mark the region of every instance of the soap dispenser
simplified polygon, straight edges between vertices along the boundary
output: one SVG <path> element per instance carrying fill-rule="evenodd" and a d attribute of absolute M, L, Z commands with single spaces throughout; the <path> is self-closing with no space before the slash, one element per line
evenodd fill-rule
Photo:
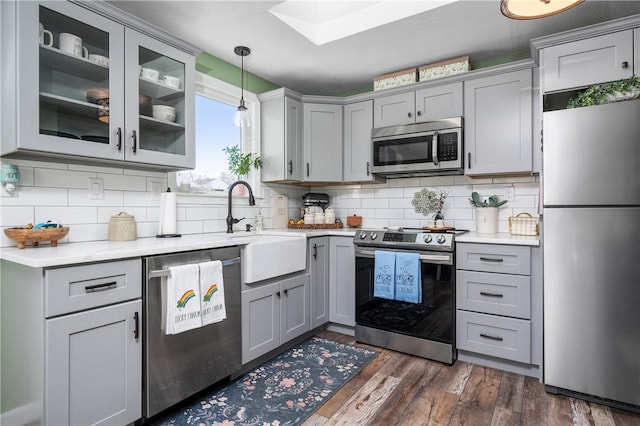
<path fill-rule="evenodd" d="M 256 223 L 255 225 L 256 231 L 262 231 L 264 228 L 264 219 L 262 214 L 261 209 L 258 209 L 258 212 L 256 216 Z"/>

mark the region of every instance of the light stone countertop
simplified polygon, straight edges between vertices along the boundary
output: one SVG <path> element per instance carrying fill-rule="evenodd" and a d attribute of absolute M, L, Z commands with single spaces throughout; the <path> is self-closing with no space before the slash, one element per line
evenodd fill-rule
<path fill-rule="evenodd" d="M 45 245 L 36 248 L 28 245 L 24 250 L 16 247 L 5 247 L 0 249 L 0 259 L 9 261 L 31 267 L 51 267 L 156 255 L 196 250 L 243 245 L 250 243 L 253 236 L 261 234 L 268 235 L 286 235 L 309 238 L 325 236 L 340 236 L 352 238 L 356 234 L 357 228 L 303 230 L 299 229 L 278 229 L 247 233 L 243 232 L 236 232 L 232 234 L 220 233 L 191 234 L 176 238 L 142 238 L 132 241 L 113 242 L 109 241 L 102 241 L 75 243 L 59 243 L 57 247 L 52 247 Z M 469 232 L 456 237 L 457 242 L 500 244 L 539 246 L 539 238 L 535 236 L 515 236 L 508 233 L 486 234 L 478 234 L 474 232 Z"/>

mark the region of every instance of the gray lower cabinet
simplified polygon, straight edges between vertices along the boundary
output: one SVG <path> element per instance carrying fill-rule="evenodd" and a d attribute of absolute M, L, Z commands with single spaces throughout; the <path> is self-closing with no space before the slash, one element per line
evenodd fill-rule
<path fill-rule="evenodd" d="M 515 370 L 530 375 L 537 375 L 537 370 L 526 371 L 531 365 L 538 366 L 541 362 L 541 286 L 539 270 L 540 261 L 538 248 L 526 246 L 464 243 L 458 243 L 456 249 L 456 340 L 461 360 L 465 355 L 478 356 L 485 360 L 516 362 L 524 370 Z M 490 364 L 509 370 L 509 366 Z"/>
<path fill-rule="evenodd" d="M 330 317 L 329 310 L 329 243 L 330 237 L 317 237 L 308 239 L 308 265 L 310 280 L 310 313 L 311 317 L 310 322 L 312 329 L 328 322 Z"/>
<path fill-rule="evenodd" d="M 476 175 L 518 173 L 532 173 L 532 69 L 526 69 L 470 80 L 464 82 L 464 93 L 465 171 L 465 175 Z"/>
<path fill-rule="evenodd" d="M 250 289 L 242 291 L 241 309 L 242 313 L 242 360 L 244 364 L 276 348 L 282 344 L 310 330 L 309 299 L 309 274 L 307 273 L 263 284 L 251 285 L 244 284 Z"/>
<path fill-rule="evenodd" d="M 332 236 L 330 239 L 329 266 L 330 273 L 329 284 L 329 318 L 331 322 L 351 327 L 355 325 L 355 258 L 353 241 L 352 237 L 344 237 Z"/>
<path fill-rule="evenodd" d="M 1 349 L 2 365 L 2 423 L 8 424 L 86 425 L 91 424 L 129 424 L 141 418 L 142 410 L 142 267 L 140 258 L 51 268 L 34 268 L 4 261 L 0 270 L 2 276 L 1 297 L 2 345 Z M 29 304 L 16 303 L 19 299 Z"/>

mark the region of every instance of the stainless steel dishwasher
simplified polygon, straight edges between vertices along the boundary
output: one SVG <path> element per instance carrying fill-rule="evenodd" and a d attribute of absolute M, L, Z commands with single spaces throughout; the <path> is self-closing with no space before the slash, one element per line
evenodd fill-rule
<path fill-rule="evenodd" d="M 226 247 L 213 249 L 193 251 L 143 258 L 144 274 L 143 305 L 143 417 L 147 419 L 174 405 L 225 378 L 241 368 L 241 313 L 240 308 L 241 284 L 240 251 L 239 247 Z M 212 260 L 222 260 L 225 301 L 227 318 L 223 321 L 173 335 L 166 335 L 163 329 L 163 304 L 167 302 L 162 299 L 162 287 L 167 282 L 161 278 L 168 274 L 167 267 L 204 262 Z"/>

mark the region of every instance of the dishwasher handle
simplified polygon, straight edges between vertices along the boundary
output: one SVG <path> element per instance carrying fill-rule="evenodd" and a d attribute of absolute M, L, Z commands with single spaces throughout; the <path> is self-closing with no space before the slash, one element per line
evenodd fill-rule
<path fill-rule="evenodd" d="M 163 269 L 159 270 L 154 270 L 149 272 L 148 277 L 150 279 L 154 278 L 167 277 L 170 275 L 170 271 L 167 269 Z M 235 257 L 235 258 L 223 260 L 221 262 L 223 267 L 229 266 L 235 264 L 240 263 L 240 257 Z"/>

